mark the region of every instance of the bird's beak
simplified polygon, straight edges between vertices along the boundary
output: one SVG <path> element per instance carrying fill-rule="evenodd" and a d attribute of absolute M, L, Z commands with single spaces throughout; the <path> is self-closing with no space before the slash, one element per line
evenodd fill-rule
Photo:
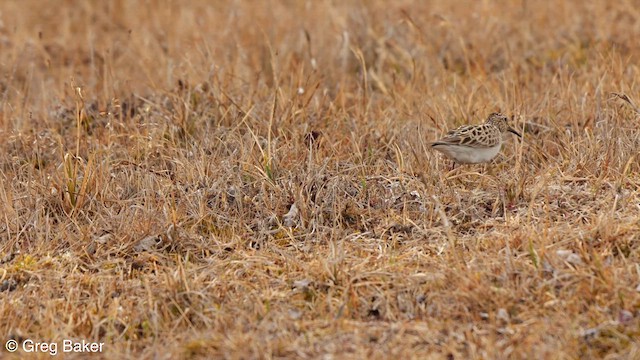
<path fill-rule="evenodd" d="M 510 132 L 515 135 L 519 137 L 519 138 L 523 138 L 521 137 L 523 136 L 514 129 L 510 127 L 506 130 L 509 132 Z"/>

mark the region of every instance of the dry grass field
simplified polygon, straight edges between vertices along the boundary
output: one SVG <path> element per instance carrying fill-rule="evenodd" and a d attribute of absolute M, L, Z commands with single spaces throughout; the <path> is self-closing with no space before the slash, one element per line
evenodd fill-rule
<path fill-rule="evenodd" d="M 0 4 L 0 341 L 16 340 L 18 351 L 0 350 L 0 358 L 24 358 L 31 342 L 54 344 L 63 358 L 156 359 L 226 358 L 419 359 L 640 359 L 640 108 L 640 44 L 640 4 L 629 1 L 311 1 L 160 1 L 6 0 Z M 492 164 L 456 166 L 429 148 L 429 143 L 460 124 L 481 122 L 494 110 L 508 114 L 524 140 L 510 137 Z M 64 340 L 105 343 L 101 354 L 62 353 Z M 42 343 L 32 358 L 50 358 Z"/>

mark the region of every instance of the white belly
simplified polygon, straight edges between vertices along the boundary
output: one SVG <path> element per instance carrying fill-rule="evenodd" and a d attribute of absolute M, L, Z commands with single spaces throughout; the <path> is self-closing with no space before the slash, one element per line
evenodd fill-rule
<path fill-rule="evenodd" d="M 437 145 L 433 147 L 456 162 L 466 164 L 471 164 L 488 162 L 497 155 L 501 148 L 501 144 L 500 143 L 495 146 L 487 148 L 475 148 L 457 145 Z"/>

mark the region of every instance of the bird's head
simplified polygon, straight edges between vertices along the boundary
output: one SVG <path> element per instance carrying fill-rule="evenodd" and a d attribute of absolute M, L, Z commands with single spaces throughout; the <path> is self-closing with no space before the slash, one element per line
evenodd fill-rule
<path fill-rule="evenodd" d="M 522 138 L 521 134 L 516 131 L 516 130 L 509 126 L 509 120 L 507 116 L 501 113 L 491 113 L 485 122 L 486 124 L 490 124 L 496 126 L 502 133 L 506 132 L 510 132 L 516 135 L 521 138 Z"/>

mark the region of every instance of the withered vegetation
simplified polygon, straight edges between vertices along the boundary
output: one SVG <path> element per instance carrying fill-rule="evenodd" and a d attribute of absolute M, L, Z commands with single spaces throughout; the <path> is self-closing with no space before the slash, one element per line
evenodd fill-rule
<path fill-rule="evenodd" d="M 640 358 L 640 132 L 638 107 L 640 11 L 629 2 L 456 1 L 58 1 L 56 5 L 29 0 L 0 2 L 0 333 L 3 340 L 54 342 L 71 339 L 105 343 L 103 358 L 479 358 Z M 510 114 L 524 141 L 509 140 L 492 164 L 452 167 L 429 148 L 428 143 L 457 125 L 480 122 L 493 110 Z"/>

